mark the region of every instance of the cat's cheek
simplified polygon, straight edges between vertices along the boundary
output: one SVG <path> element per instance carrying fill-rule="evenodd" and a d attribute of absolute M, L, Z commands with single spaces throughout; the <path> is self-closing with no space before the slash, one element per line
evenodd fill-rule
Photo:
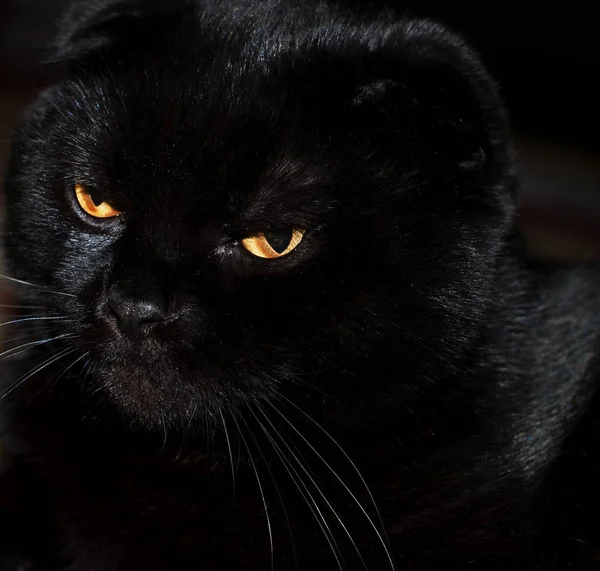
<path fill-rule="evenodd" d="M 85 299 L 89 302 L 95 298 L 99 298 L 102 293 L 102 285 L 112 268 L 113 258 L 109 250 L 94 248 L 93 243 L 82 241 L 81 235 L 67 241 L 62 248 L 62 255 L 55 260 L 54 274 L 58 283 L 62 284 L 66 291 L 78 298 Z"/>

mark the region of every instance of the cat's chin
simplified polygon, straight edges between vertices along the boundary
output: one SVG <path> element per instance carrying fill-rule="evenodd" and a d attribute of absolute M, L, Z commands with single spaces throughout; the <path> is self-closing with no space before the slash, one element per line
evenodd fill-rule
<path fill-rule="evenodd" d="M 181 359 L 158 347 L 153 347 L 143 343 L 126 347 L 120 343 L 116 346 L 96 347 L 91 363 L 88 379 L 88 389 L 106 402 L 128 422 L 152 428 L 156 423 L 174 425 L 188 423 L 194 409 L 199 407 L 199 401 L 210 400 L 209 388 L 199 372 L 186 370 Z"/>
<path fill-rule="evenodd" d="M 250 379 L 248 375 L 237 375 L 234 367 L 219 366 L 218 361 L 213 362 L 207 353 L 201 366 L 190 366 L 188 355 L 139 349 L 114 352 L 103 358 L 100 354 L 96 363 L 92 364 L 89 389 L 110 404 L 110 408 L 118 412 L 125 422 L 133 426 L 162 431 L 166 428 L 188 431 L 193 424 L 204 424 L 207 416 L 222 415 L 228 416 L 231 411 L 238 408 L 242 402 L 265 397 L 269 392 L 268 381 L 257 374 Z"/>
<path fill-rule="evenodd" d="M 127 364 L 98 367 L 95 377 L 93 390 L 101 394 L 120 415 L 130 424 L 151 429 L 161 429 L 167 426 L 173 427 L 188 424 L 192 418 L 199 415 L 199 410 L 208 401 L 212 400 L 206 389 L 202 390 L 202 379 L 196 378 L 196 384 L 192 383 L 192 379 L 181 376 L 171 370 L 152 363 L 136 365 L 131 363 Z"/>

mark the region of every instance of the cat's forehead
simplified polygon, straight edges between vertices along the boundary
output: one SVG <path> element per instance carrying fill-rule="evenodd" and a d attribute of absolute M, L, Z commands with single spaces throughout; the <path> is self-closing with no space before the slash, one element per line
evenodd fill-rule
<path fill-rule="evenodd" d="M 315 43 L 308 34 L 292 33 L 294 25 L 303 28 L 288 15 L 271 14 L 263 23 L 256 14 L 237 15 L 222 27 L 223 12 L 213 16 L 208 9 L 192 21 L 167 28 L 157 36 L 150 30 L 127 50 L 106 53 L 94 65 L 83 69 L 65 84 L 63 119 L 71 127 L 73 135 L 66 152 L 78 158 L 77 164 L 88 164 L 92 177 L 119 191 L 164 201 L 171 196 L 237 207 L 241 202 L 263 210 L 273 209 L 284 200 L 313 200 L 313 194 L 330 187 L 338 166 L 346 160 L 341 156 L 353 127 L 346 117 L 355 87 L 353 75 L 332 57 L 324 55 L 325 43 Z"/>
<path fill-rule="evenodd" d="M 207 31 L 197 25 L 185 27 L 185 33 L 163 36 L 160 43 L 148 51 L 149 38 L 130 53 L 105 56 L 97 65 L 74 76 L 65 86 L 65 121 L 74 114 L 82 145 L 95 145 L 94 158 L 102 158 L 112 169 L 143 170 L 155 177 L 177 173 L 183 175 L 187 169 L 199 168 L 215 182 L 223 178 L 234 178 L 237 171 L 247 178 L 269 170 L 278 180 L 285 176 L 298 178 L 320 157 L 327 135 L 319 136 L 325 127 L 317 115 L 314 100 L 305 95 L 312 87 L 312 74 L 301 71 L 298 63 L 307 59 L 265 35 L 255 42 L 240 33 L 228 43 L 215 32 L 208 39 L 203 36 Z"/>
<path fill-rule="evenodd" d="M 286 220 L 286 216 L 303 212 L 322 197 L 333 177 L 328 138 L 321 133 L 313 115 L 281 85 L 277 89 L 263 77 L 250 77 L 234 85 L 223 78 L 212 80 L 213 70 L 195 67 L 176 70 L 158 67 L 149 62 L 144 68 L 137 61 L 135 66 L 116 66 L 79 79 L 69 86 L 70 96 L 76 100 L 80 121 L 72 127 L 77 129 L 74 153 L 85 157 L 94 184 L 98 182 L 110 190 L 136 199 L 143 198 L 145 204 L 166 204 L 175 211 L 210 211 L 224 216 L 245 214 L 251 220 Z"/>

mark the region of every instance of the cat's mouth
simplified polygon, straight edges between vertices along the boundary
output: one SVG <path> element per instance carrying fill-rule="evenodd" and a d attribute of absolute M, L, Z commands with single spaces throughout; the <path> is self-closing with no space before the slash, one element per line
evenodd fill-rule
<path fill-rule="evenodd" d="M 108 350 L 97 349 L 91 358 L 90 390 L 108 402 L 129 420 L 141 422 L 145 425 L 154 425 L 159 420 L 161 424 L 180 424 L 182 418 L 188 418 L 193 408 L 197 408 L 197 403 L 210 400 L 215 390 L 214 383 L 200 370 L 187 369 L 184 358 L 170 355 L 156 343 L 139 343 L 127 348 L 123 347 Z"/>
<path fill-rule="evenodd" d="M 167 342 L 154 335 L 135 340 L 121 336 L 108 335 L 104 342 L 89 340 L 91 373 L 88 378 L 90 389 L 108 401 L 128 419 L 154 425 L 158 422 L 176 426 L 189 422 L 190 415 L 198 415 L 200 411 L 216 407 L 227 408 L 258 393 L 268 393 L 269 378 L 262 376 L 257 365 L 251 362 L 252 355 L 236 358 L 236 353 L 222 344 L 193 340 L 189 336 L 179 339 L 171 332 Z"/>

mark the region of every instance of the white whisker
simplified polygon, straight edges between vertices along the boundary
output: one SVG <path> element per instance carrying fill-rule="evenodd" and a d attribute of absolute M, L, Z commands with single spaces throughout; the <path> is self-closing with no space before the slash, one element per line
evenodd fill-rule
<path fill-rule="evenodd" d="M 73 367 L 79 362 L 84 359 L 88 356 L 90 355 L 90 351 L 87 351 L 66 367 L 63 370 L 58 376 L 53 379 L 53 383 L 55 383 L 59 380 Z"/>
<path fill-rule="evenodd" d="M 265 419 L 269 424 L 271 428 L 288 451 L 298 466 L 309 479 L 315 489 L 324 501 L 331 512 L 341 526 L 353 545 L 365 569 L 368 568 L 357 545 L 348 529 L 331 503 L 327 498 L 299 457 L 300 452 L 298 450 L 294 451 L 286 439 L 284 439 L 271 420 L 262 409 L 259 409 Z M 257 420 L 267 435 L 268 431 L 257 417 Z M 333 535 L 328 524 L 326 524 L 332 539 Z M 295 470 L 293 471 L 301 478 Z M 324 521 L 326 519 L 321 515 Z M 313 497 L 313 502 L 316 503 Z M 345 561 L 344 566 L 346 567 Z"/>
<path fill-rule="evenodd" d="M 238 423 L 233 416 L 236 425 L 238 429 L 238 433 L 242 440 L 246 449 L 253 468 L 259 489 L 267 521 L 268 532 L 270 545 L 271 561 L 271 566 L 270 564 L 271 571 L 274 569 L 274 549 L 272 527 L 265 495 L 255 462 L 247 442 L 242 432 L 241 433 Z"/>
<path fill-rule="evenodd" d="M 3 327 L 9 325 L 27 322 L 38 321 L 54 321 L 56 320 L 71 321 L 64 317 L 48 316 L 42 316 L 38 317 L 29 317 L 15 320 L 7 321 L 9 322 L 0 323 L 0 327 Z"/>
<path fill-rule="evenodd" d="M 29 313 L 25 314 L 22 312 L 14 312 L 12 313 L 4 313 L 2 314 L 3 318 L 8 319 L 13 319 L 29 317 L 28 318 L 44 317 L 48 316 L 48 313 L 35 314 L 31 314 Z"/>
<path fill-rule="evenodd" d="M 27 339 L 31 339 L 41 334 L 46 334 L 52 331 L 52 325 L 50 324 L 35 327 L 28 327 L 24 332 L 22 331 L 19 335 L 4 339 L 2 339 L 2 346 L 8 346 L 8 344 Z"/>
<path fill-rule="evenodd" d="M 1 358 L 15 354 L 19 354 L 28 348 L 48 343 L 55 340 L 68 338 L 76 336 L 73 334 L 64 334 L 45 339 L 26 343 L 14 348 L 8 349 L 0 353 L 0 358 Z"/>
<path fill-rule="evenodd" d="M 232 484 L 234 503 L 235 503 L 236 490 L 235 473 L 231 444 L 229 436 L 225 419 L 221 408 L 219 406 L 219 413 L 221 418 L 227 445 L 230 460 L 231 468 L 232 480 Z"/>
<path fill-rule="evenodd" d="M 7 309 L 47 309 L 43 306 L 29 305 L 12 305 L 0 304 L 0 308 Z"/>
<path fill-rule="evenodd" d="M 300 469 L 305 473 L 336 519 L 350 540 L 364 568 L 368 569 L 367 565 L 363 558 L 359 548 L 347 527 L 331 503 L 327 498 L 310 473 L 298 456 L 299 451 L 294 452 L 291 447 L 288 441 L 290 439 L 284 439 L 279 433 L 271 420 L 262 410 L 265 419 L 269 424 L 273 430 L 279 437 L 281 441 L 296 461 Z"/>
<path fill-rule="evenodd" d="M 54 387 L 63 376 L 74 366 L 79 362 L 91 353 L 88 351 L 76 359 L 64 368 L 61 373 L 50 380 L 42 387 L 40 389 L 32 398 L 32 400 L 40 394 L 40 392 L 47 388 L 50 384 L 51 386 L 50 391 Z"/>
<path fill-rule="evenodd" d="M 391 569 L 395 570 L 396 567 L 386 535 L 384 540 L 385 530 L 382 519 L 374 498 L 364 478 L 355 464 L 341 446 L 330 434 L 305 412 L 284 396 L 279 396 L 286 401 L 318 428 L 333 442 L 351 465 L 363 484 L 375 508 L 384 536 L 378 528 L 362 504 L 338 474 L 315 448 L 302 434 L 294 425 L 273 403 L 267 402 L 273 409 L 308 446 L 313 452 L 324 464 L 327 468 L 342 485 L 362 512 L 377 535 L 386 553 Z"/>
<path fill-rule="evenodd" d="M 164 453 L 166 447 L 168 436 L 166 419 L 163 411 L 161 414 L 161 419 L 163 431 L 163 437 L 162 452 Z"/>
<path fill-rule="evenodd" d="M 188 421 L 182 435 L 182 438 L 179 450 L 175 460 L 179 461 L 185 445 L 185 443 L 195 417 L 196 413 L 198 409 L 198 405 L 196 404 L 193 411 L 189 416 Z"/>
<path fill-rule="evenodd" d="M 294 538 L 289 518 L 289 515 L 282 495 L 267 461 L 267 460 L 260 447 L 257 440 L 242 417 L 242 420 L 246 426 L 265 464 L 265 466 L 270 475 L 276 492 L 280 501 L 289 532 L 293 555 L 296 569 L 297 569 L 297 556 Z M 248 403 L 248 407 L 251 413 L 260 425 L 260 422 L 250 407 L 250 403 Z M 262 430 L 269 439 L 269 436 L 261 425 Z"/>
<path fill-rule="evenodd" d="M 33 376 L 41 371 L 61 358 L 76 351 L 76 348 L 67 348 L 43 362 L 37 367 L 29 373 L 24 375 L 12 384 L 0 397 L 0 401 L 7 397 L 10 394 Z"/>
<path fill-rule="evenodd" d="M 75 295 L 64 292 L 52 290 L 48 288 L 22 280 L 18 279 L 8 276 L 0 274 L 0 278 L 17 283 L 22 285 L 26 285 L 31 287 L 36 288 L 49 293 L 71 297 L 76 297 Z"/>

